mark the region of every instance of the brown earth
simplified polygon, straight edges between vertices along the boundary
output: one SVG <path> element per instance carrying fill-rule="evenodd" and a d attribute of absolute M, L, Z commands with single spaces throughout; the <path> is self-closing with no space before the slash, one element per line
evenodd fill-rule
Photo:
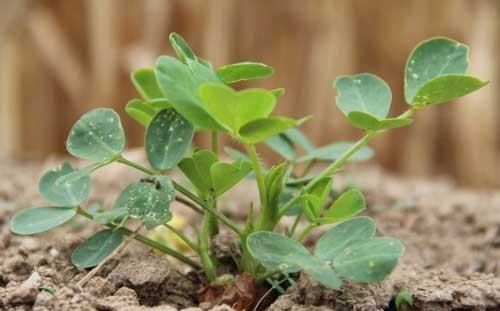
<path fill-rule="evenodd" d="M 400 265 L 386 281 L 372 285 L 348 283 L 340 290 L 326 289 L 304 275 L 283 295 L 265 309 L 274 311 L 329 310 L 395 310 L 394 298 L 401 289 L 413 293 L 414 305 L 406 310 L 440 311 L 445 310 L 500 310 L 500 193 L 460 190 L 447 180 L 403 180 L 389 176 L 374 168 L 364 167 L 348 177 L 335 179 L 338 185 L 355 184 L 365 191 L 369 205 L 368 214 L 376 219 L 380 234 L 401 238 L 407 247 Z M 10 234 L 8 220 L 15 210 L 34 204 L 44 204 L 37 193 L 37 180 L 42 172 L 57 162 L 51 161 L 42 165 L 4 161 L 0 166 L 0 310 L 183 310 L 190 311 L 213 310 L 233 310 L 228 306 L 212 306 L 206 303 L 198 304 L 197 299 L 202 282 L 198 275 L 166 257 L 159 256 L 137 242 L 131 243 L 122 254 L 108 262 L 99 274 L 88 282 L 83 289 L 75 285 L 87 272 L 75 268 L 68 262 L 72 249 L 99 227 L 80 219 L 39 236 L 22 237 Z M 102 190 L 92 194 L 92 201 L 112 202 L 123 185 L 141 176 L 119 167 L 113 167 L 96 176 L 94 189 Z M 248 191 L 248 186 L 243 186 L 221 201 L 226 213 L 236 217 L 241 217 L 255 191 Z M 192 216 L 178 205 L 177 209 L 187 217 Z"/>

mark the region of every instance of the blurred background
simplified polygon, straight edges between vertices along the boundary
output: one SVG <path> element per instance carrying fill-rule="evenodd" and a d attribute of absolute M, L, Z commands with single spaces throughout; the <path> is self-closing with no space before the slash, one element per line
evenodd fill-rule
<path fill-rule="evenodd" d="M 69 129 L 81 114 L 95 107 L 112 107 L 121 114 L 127 133 L 129 147 L 142 145 L 143 129 L 124 114 L 123 107 L 128 100 L 137 96 L 129 80 L 129 72 L 137 67 L 152 66 L 159 54 L 174 54 L 168 43 L 168 34 L 174 30 L 186 39 L 198 55 L 211 61 L 214 66 L 246 60 L 261 61 L 275 68 L 275 75 L 269 79 L 248 85 L 272 88 L 286 87 L 286 95 L 279 100 L 278 111 L 293 117 L 315 114 L 314 118 L 302 127 L 317 145 L 326 144 L 339 139 L 356 139 L 361 133 L 349 126 L 335 106 L 332 82 L 338 75 L 371 72 L 385 79 L 393 90 L 392 114 L 397 114 L 406 109 L 403 98 L 403 74 L 406 58 L 418 42 L 432 36 L 448 36 L 471 46 L 471 74 L 492 81 L 488 87 L 453 104 L 442 105 L 419 113 L 414 124 L 407 128 L 395 130 L 377 139 L 374 145 L 378 161 L 386 168 L 405 175 L 418 176 L 449 175 L 465 185 L 479 187 L 494 187 L 500 185 L 499 167 L 496 161 L 500 159 L 499 97 L 500 83 L 500 0 L 469 1 L 465 0 L 380 0 L 376 1 L 350 0 L 212 0 L 0 0 L 0 154 L 11 157 L 42 158 L 51 154 L 64 154 L 64 142 Z M 201 136 L 196 139 L 203 145 L 205 138 Z"/>

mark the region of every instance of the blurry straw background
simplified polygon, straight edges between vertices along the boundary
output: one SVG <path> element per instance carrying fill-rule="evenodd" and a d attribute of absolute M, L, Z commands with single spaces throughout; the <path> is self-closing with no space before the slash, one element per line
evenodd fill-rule
<path fill-rule="evenodd" d="M 278 111 L 296 117 L 314 113 L 315 119 L 304 125 L 304 129 L 318 145 L 341 139 L 355 139 L 361 134 L 350 127 L 335 107 L 331 83 L 338 75 L 371 72 L 383 77 L 393 89 L 393 115 L 405 109 L 403 98 L 403 72 L 406 58 L 417 42 L 432 36 L 448 36 L 471 45 L 471 64 L 470 73 L 492 81 L 488 87 L 458 103 L 433 108 L 418 114 L 414 125 L 382 136 L 375 143 L 378 159 L 385 167 L 405 174 L 423 176 L 442 174 L 453 176 L 463 184 L 482 187 L 500 185 L 500 176 L 497 162 L 500 158 L 500 130 L 497 124 L 500 83 L 500 1 L 492 0 L 471 1 L 463 0 L 379 0 L 375 1 L 351 0 L 216 0 L 210 1 L 192 0 L 0 0 L 0 153 L 12 156 L 42 157 L 52 153 L 63 153 L 66 134 L 79 115 L 97 106 L 113 107 L 122 114 L 131 147 L 141 145 L 144 131 L 122 112 L 126 101 L 137 96 L 129 81 L 129 72 L 134 68 L 153 65 L 158 55 L 172 52 L 168 44 L 168 34 L 173 31 L 181 33 L 201 57 L 209 60 L 216 66 L 246 60 L 261 61 L 274 67 L 275 75 L 265 81 L 249 84 L 271 88 L 286 87 L 286 94 L 279 102 Z M 197 139 L 203 145 L 203 136 Z"/>

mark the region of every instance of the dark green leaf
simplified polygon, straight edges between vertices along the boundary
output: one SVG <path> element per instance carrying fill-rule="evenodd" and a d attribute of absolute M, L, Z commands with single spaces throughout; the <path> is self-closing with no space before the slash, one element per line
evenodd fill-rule
<path fill-rule="evenodd" d="M 483 87 L 489 83 L 474 77 L 462 75 L 443 75 L 429 81 L 420 88 L 413 99 L 412 105 L 417 106 L 423 106 L 444 103 L 471 93 Z"/>
<path fill-rule="evenodd" d="M 115 156 L 121 153 L 125 146 L 125 137 L 122 125 L 119 118 L 118 114 L 111 109 L 103 108 L 99 108 L 90 111 L 82 116 L 72 128 L 66 143 L 67 150 L 73 155 L 80 158 L 97 161 L 101 161 Z"/>
<path fill-rule="evenodd" d="M 147 100 L 159 98 L 163 98 L 164 96 L 159 87 L 157 81 L 156 76 L 153 69 L 149 68 L 144 68 L 133 71 L 131 75 L 131 79 L 136 89 L 141 95 L 145 99 Z"/>
<path fill-rule="evenodd" d="M 314 254 L 322 260 L 332 262 L 349 246 L 355 242 L 372 238 L 376 229 L 373 220 L 367 217 L 356 217 L 338 224 L 323 234 L 316 244 Z"/>
<path fill-rule="evenodd" d="M 122 242 L 122 236 L 119 231 L 103 230 L 93 235 L 78 246 L 71 254 L 71 262 L 78 268 L 90 268 L 96 266 L 109 256 Z"/>
<path fill-rule="evenodd" d="M 72 218 L 76 214 L 76 210 L 74 208 L 62 207 L 35 207 L 18 211 L 12 218 L 10 222 L 11 231 L 18 234 L 27 235 L 40 233 L 51 229 L 63 224 Z"/>
<path fill-rule="evenodd" d="M 433 38 L 422 42 L 413 50 L 406 64 L 405 77 L 405 96 L 407 103 L 414 104 L 416 95 L 423 86 L 428 82 L 442 75 L 455 74 L 465 74 L 468 68 L 468 47 L 454 40 L 446 38 Z"/>
<path fill-rule="evenodd" d="M 178 113 L 172 109 L 168 109 L 160 112 L 154 117 L 147 129 L 145 142 L 145 146 L 148 159 L 152 166 L 158 169 L 170 169 L 176 166 L 181 160 L 187 152 L 190 146 L 193 137 L 194 129 L 192 125 Z"/>
<path fill-rule="evenodd" d="M 392 238 L 382 237 L 377 237 L 356 242 L 348 246 L 334 259 L 333 264 L 334 270 L 341 276 L 350 280 L 361 282 L 379 282 L 386 278 L 392 271 L 397 264 L 404 251 L 404 246 L 400 241 Z"/>
<path fill-rule="evenodd" d="M 265 64 L 252 62 L 243 62 L 241 63 L 231 64 L 218 68 L 216 72 L 220 79 L 226 83 L 232 83 L 240 81 L 249 80 L 260 79 L 268 77 L 273 74 L 273 69 Z"/>
<path fill-rule="evenodd" d="M 67 207 L 68 206 L 75 206 L 86 200 L 90 192 L 90 178 L 87 174 L 80 178 L 72 181 L 68 181 L 63 183 L 57 182 L 60 177 L 70 174 L 75 172 L 70 163 L 66 162 L 64 164 L 44 174 L 40 180 L 39 185 L 39 190 L 43 197 L 57 206 Z"/>
<path fill-rule="evenodd" d="M 171 218 L 170 207 L 171 202 L 175 199 L 175 189 L 170 179 L 166 176 L 151 176 L 140 181 L 131 184 L 124 189 L 116 201 L 114 209 L 126 209 L 131 217 L 141 219 L 144 221 L 146 228 L 150 229 L 156 226 L 166 223 Z"/>

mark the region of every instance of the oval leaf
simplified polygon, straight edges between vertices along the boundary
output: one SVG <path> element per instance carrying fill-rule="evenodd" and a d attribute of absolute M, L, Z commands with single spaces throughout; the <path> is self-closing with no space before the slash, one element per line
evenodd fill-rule
<path fill-rule="evenodd" d="M 187 152 L 190 146 L 193 137 L 194 129 L 192 125 L 178 113 L 172 109 L 168 109 L 160 112 L 153 118 L 147 129 L 145 142 L 145 146 L 148 159 L 152 166 L 158 169 L 170 169 L 176 166 L 181 160 Z"/>
<path fill-rule="evenodd" d="M 213 182 L 213 189 L 216 195 L 220 195 L 227 191 L 244 178 L 252 169 L 252 164 L 242 160 L 238 160 L 232 164 L 220 162 L 216 163 L 211 166 L 210 171 L 211 178 Z"/>
<path fill-rule="evenodd" d="M 404 247 L 400 240 L 384 237 L 377 237 L 370 239 L 359 241 L 348 246 L 334 259 L 333 266 L 336 272 L 341 276 L 350 280 L 361 282 L 379 282 L 386 278 L 392 271 L 397 264 L 404 251 Z"/>
<path fill-rule="evenodd" d="M 300 120 L 296 120 L 283 117 L 269 117 L 255 120 L 248 123 L 242 126 L 239 131 L 239 134 L 245 143 L 250 144 L 255 144 L 263 141 L 267 139 L 272 136 L 276 135 L 289 129 L 300 125 L 304 121 Z"/>
<path fill-rule="evenodd" d="M 78 246 L 71 254 L 71 262 L 78 268 L 90 268 L 96 266 L 109 256 L 122 242 L 123 238 L 119 231 L 103 230 L 93 235 Z"/>
<path fill-rule="evenodd" d="M 151 176 L 140 181 L 131 184 L 124 189 L 118 198 L 113 209 L 126 209 L 131 217 L 141 219 L 144 221 L 146 228 L 150 229 L 154 227 L 165 223 L 171 218 L 170 207 L 171 202 L 175 199 L 175 189 L 170 179 L 166 176 Z"/>
<path fill-rule="evenodd" d="M 329 209 L 324 215 L 325 221 L 324 219 L 323 223 L 332 223 L 344 220 L 353 217 L 358 214 L 366 208 L 365 200 L 363 195 L 358 189 L 352 189 L 345 192 L 337 198 Z"/>
<path fill-rule="evenodd" d="M 423 106 L 443 103 L 464 96 L 481 88 L 489 83 L 474 77 L 462 75 L 443 75 L 429 81 L 420 88 L 414 98 L 412 104 L 415 106 Z"/>
<path fill-rule="evenodd" d="M 103 108 L 99 108 L 90 111 L 82 116 L 72 128 L 68 137 L 66 144 L 67 149 L 70 154 L 83 159 L 98 161 L 108 159 L 121 153 L 125 146 L 125 137 L 122 125 L 120 120 L 118 114 L 111 109 Z"/>
<path fill-rule="evenodd" d="M 213 152 L 206 150 L 199 150 L 193 153 L 192 157 L 184 158 L 178 165 L 179 168 L 190 181 L 200 192 L 207 193 L 213 190 L 213 184 L 211 176 L 210 169 L 213 164 L 217 162 L 217 156 Z"/>
<path fill-rule="evenodd" d="M 40 233 L 51 229 L 63 224 L 72 218 L 76 214 L 76 210 L 74 208 L 62 207 L 35 207 L 18 211 L 12 218 L 10 222 L 11 231 L 18 234 L 27 235 Z"/>
<path fill-rule="evenodd" d="M 195 60 L 197 59 L 194 53 L 187 43 L 183 38 L 183 37 L 176 33 L 171 33 L 169 36 L 169 40 L 172 47 L 175 51 L 177 55 L 182 61 L 186 61 L 188 59 Z"/>
<path fill-rule="evenodd" d="M 412 123 L 413 120 L 408 118 L 387 118 L 381 120 L 367 113 L 358 111 L 353 111 L 348 114 L 348 119 L 351 124 L 356 127 L 361 129 L 378 131 L 379 130 L 384 130 L 406 126 Z"/>
<path fill-rule="evenodd" d="M 232 83 L 240 81 L 259 79 L 265 78 L 271 76 L 273 73 L 273 69 L 269 66 L 262 63 L 248 62 L 242 62 L 240 63 L 232 64 L 220 67 L 216 71 L 216 72 L 220 79 L 226 83 Z"/>
<path fill-rule="evenodd" d="M 338 93 L 336 100 L 337 105 L 342 112 L 347 116 L 351 111 L 361 111 L 381 119 L 385 118 L 389 112 L 392 96 L 390 89 L 386 82 L 373 74 L 364 73 L 351 76 L 341 76 L 335 80 L 334 85 Z"/>
<path fill-rule="evenodd" d="M 442 75 L 451 74 L 462 74 L 466 73 L 468 66 L 468 47 L 454 40 L 446 38 L 433 38 L 422 42 L 413 50 L 406 64 L 405 77 L 405 96 L 407 103 L 412 104 L 414 103 L 416 95 L 421 87 L 429 81 Z"/>
<path fill-rule="evenodd" d="M 344 251 L 344 249 L 353 243 L 361 240 L 365 240 L 373 237 L 376 228 L 373 220 L 367 217 L 357 217 L 338 224 L 323 234 L 316 244 L 314 254 L 322 260 L 331 262 Z"/>
<path fill-rule="evenodd" d="M 200 86 L 199 94 L 204 106 L 213 115 L 223 124 L 234 132 L 238 132 L 241 126 L 251 121 L 261 118 L 267 118 L 275 108 L 276 100 L 272 93 L 264 89 L 248 89 L 238 92 L 227 86 L 221 84 L 207 83 Z"/>
<path fill-rule="evenodd" d="M 88 175 L 84 175 L 80 178 L 62 183 L 57 180 L 62 177 L 75 172 L 70 163 L 66 162 L 64 164 L 44 174 L 40 180 L 39 185 L 39 190 L 42 196 L 55 205 L 64 207 L 71 206 L 75 206 L 86 200 L 90 192 L 90 178 Z"/>
<path fill-rule="evenodd" d="M 141 95 L 145 99 L 147 100 L 159 98 L 165 97 L 164 96 L 158 85 L 157 81 L 156 76 L 153 69 L 149 68 L 144 68 L 133 71 L 131 75 L 131 79 L 136 89 Z"/>
<path fill-rule="evenodd" d="M 297 162 L 302 162 L 309 161 L 314 159 L 320 161 L 334 161 L 341 157 L 345 152 L 351 148 L 355 144 L 352 142 L 338 142 L 333 144 L 318 148 L 315 149 L 304 156 L 299 158 Z M 365 146 L 360 149 L 353 155 L 348 160 L 354 162 L 367 160 L 373 157 L 374 153 L 372 149 L 367 146 Z"/>

